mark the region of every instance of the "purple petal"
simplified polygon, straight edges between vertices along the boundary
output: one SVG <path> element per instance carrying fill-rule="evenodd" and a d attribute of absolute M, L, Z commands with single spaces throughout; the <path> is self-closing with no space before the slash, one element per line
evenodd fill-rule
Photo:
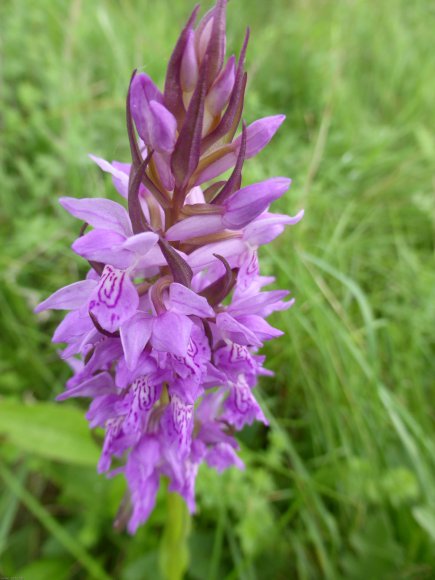
<path fill-rule="evenodd" d="M 152 327 L 152 319 L 149 315 L 139 312 L 121 326 L 120 333 L 122 344 L 128 369 L 132 370 L 137 365 L 140 355 L 151 337 Z"/>
<path fill-rule="evenodd" d="M 92 321 L 91 321 L 87 312 L 83 313 L 82 309 L 69 312 L 58 326 L 53 334 L 52 343 L 70 342 L 74 339 L 81 339 L 81 337 L 89 332 L 93 327 Z"/>
<path fill-rule="evenodd" d="M 214 179 L 235 165 L 238 155 L 238 151 L 234 150 L 232 146 L 225 145 L 220 151 L 219 149 L 211 154 L 208 163 L 195 180 L 195 185 L 200 185 L 206 182 Z"/>
<path fill-rule="evenodd" d="M 97 288 L 96 288 L 91 297 L 89 304 L 89 310 L 96 318 L 101 327 L 110 332 L 114 332 L 135 314 L 139 303 L 139 298 L 135 287 L 131 281 L 126 271 L 119 270 L 108 265 L 106 265 Z"/>
<path fill-rule="evenodd" d="M 194 204 L 205 203 L 205 200 L 204 195 L 201 188 L 199 187 L 193 187 L 186 196 L 185 203 L 189 205 Z"/>
<path fill-rule="evenodd" d="M 195 31 L 195 39 L 197 51 L 200 61 L 202 62 L 204 58 L 210 39 L 212 32 L 213 26 L 213 22 L 214 8 L 213 8 L 207 12 L 200 21 Z"/>
<path fill-rule="evenodd" d="M 221 442 L 209 448 L 206 454 L 206 461 L 209 466 L 214 468 L 220 473 L 229 467 L 234 466 L 240 469 L 244 469 L 244 464 L 235 451 L 232 446 L 227 443 Z"/>
<path fill-rule="evenodd" d="M 153 378 L 142 375 L 137 378 L 131 386 L 130 393 L 132 394 L 130 410 L 124 421 L 124 428 L 126 431 L 139 432 L 143 432 L 146 428 L 154 405 L 161 395 L 162 383 L 159 376 Z"/>
<path fill-rule="evenodd" d="M 120 359 L 116 367 L 115 378 L 116 385 L 121 388 L 124 389 L 142 375 L 148 375 L 156 371 L 157 367 L 155 360 L 146 352 L 143 352 L 140 356 L 136 366 L 133 370 L 129 370 L 124 357 Z"/>
<path fill-rule="evenodd" d="M 106 230 L 110 230 L 125 236 L 130 236 L 132 232 L 130 219 L 128 213 L 124 207 L 119 204 L 108 199 L 94 198 L 87 198 L 77 199 L 69 197 L 64 197 L 59 199 L 59 203 L 73 216 L 86 222 L 93 227 Z"/>
<path fill-rule="evenodd" d="M 229 310 L 233 316 L 237 317 L 248 314 L 257 314 L 261 316 L 266 316 L 275 310 L 279 310 L 291 307 L 294 301 L 290 301 L 286 304 L 281 301 L 290 293 L 285 290 L 274 290 L 276 291 L 263 292 L 250 296 L 241 298 L 235 301 L 230 305 Z"/>
<path fill-rule="evenodd" d="M 110 263 L 118 267 L 118 263 L 116 263 L 116 258 L 129 260 L 133 257 L 126 251 L 122 252 L 121 246 L 123 245 L 126 239 L 124 235 L 106 230 L 95 229 L 78 238 L 71 246 L 74 252 L 88 260 L 102 262 L 103 264 Z"/>
<path fill-rule="evenodd" d="M 223 257 L 229 261 L 235 256 L 242 254 L 246 251 L 246 243 L 240 239 L 237 238 L 209 244 L 191 253 L 188 257 L 188 262 L 192 269 L 196 272 L 213 265 L 216 263 L 215 253 Z"/>
<path fill-rule="evenodd" d="M 144 232 L 130 237 L 122 244 L 122 248 L 130 251 L 141 256 L 146 255 L 156 244 L 159 238 L 158 235 L 152 232 Z"/>
<path fill-rule="evenodd" d="M 168 458 L 174 471 L 175 478 L 172 477 L 168 489 L 169 491 L 178 493 L 185 501 L 189 511 L 192 515 L 196 511 L 195 494 L 195 483 L 199 465 L 197 461 L 192 461 L 189 457 L 181 462 L 179 457 L 173 450 Z M 204 448 L 204 445 L 200 441 L 194 440 L 192 443 L 192 447 L 198 448 L 200 447 Z M 194 456 L 201 455 L 197 451 Z"/>
<path fill-rule="evenodd" d="M 257 375 L 257 365 L 249 350 L 246 346 L 234 343 L 219 348 L 215 353 L 214 362 L 217 367 L 236 379 L 240 374 L 251 375 Z"/>
<path fill-rule="evenodd" d="M 268 213 L 261 215 L 247 226 L 244 232 L 244 239 L 254 246 L 268 244 L 281 234 L 287 225 L 295 225 L 303 218 L 304 210 L 302 210 L 294 217 L 286 215 Z"/>
<path fill-rule="evenodd" d="M 223 223 L 223 219 L 221 215 L 200 215 L 198 216 L 192 216 L 180 221 L 171 227 L 166 233 L 166 238 L 170 241 L 178 240 L 183 241 L 199 236 L 216 233 L 224 229 Z"/>
<path fill-rule="evenodd" d="M 177 123 L 175 117 L 167 110 L 165 106 L 156 101 L 150 101 L 149 106 L 152 116 L 152 123 L 150 127 L 151 135 L 151 144 L 154 149 L 159 152 L 171 153 L 174 148 L 176 136 Z"/>
<path fill-rule="evenodd" d="M 182 100 L 182 92 L 179 80 L 181 63 L 186 45 L 189 32 L 192 28 L 195 21 L 199 6 L 196 6 L 181 33 L 169 61 L 165 80 L 164 95 L 164 102 L 168 109 L 179 119 L 184 116 L 184 108 Z"/>
<path fill-rule="evenodd" d="M 100 427 L 104 427 L 107 421 L 113 421 L 113 417 L 117 415 L 116 410 L 120 400 L 120 396 L 113 394 L 99 396 L 92 401 L 86 414 L 86 418 L 89 422 L 91 428 Z M 101 466 L 101 457 L 98 467 L 99 472 L 106 471 L 110 466 L 110 459 L 105 453 L 107 461 L 105 466 Z"/>
<path fill-rule="evenodd" d="M 104 171 L 111 174 L 113 179 L 114 184 L 118 192 L 125 198 L 127 198 L 128 190 L 129 172 L 126 171 L 126 164 L 121 164 L 117 162 L 113 162 L 111 165 L 108 161 L 90 154 L 89 157 Z"/>
<path fill-rule="evenodd" d="M 262 118 L 256 121 L 247 127 L 246 132 L 247 141 L 245 158 L 248 159 L 253 157 L 259 153 L 270 141 L 284 120 L 286 116 L 280 115 Z M 232 142 L 231 147 L 224 146 L 223 150 L 227 152 L 204 168 L 196 180 L 196 186 L 217 177 L 235 165 L 241 144 L 242 137 L 241 135 Z M 211 156 L 216 157 L 217 149 Z"/>
<path fill-rule="evenodd" d="M 244 345 L 261 346 L 261 342 L 251 330 L 239 322 L 235 320 L 232 316 L 227 313 L 223 312 L 216 317 L 216 323 L 219 329 L 222 334 L 223 338 L 228 338 L 232 341 L 238 344 Z"/>
<path fill-rule="evenodd" d="M 173 394 L 162 421 L 162 424 L 166 441 L 169 446 L 175 446 L 179 454 L 185 456 L 190 449 L 191 438 L 193 427 L 193 412 L 194 408 L 193 404 L 184 402 L 178 395 Z"/>
<path fill-rule="evenodd" d="M 150 78 L 146 74 L 142 73 L 135 76 L 132 83 L 130 99 L 132 115 L 136 125 L 138 133 L 143 141 L 157 151 L 172 152 L 175 142 L 176 122 L 174 116 L 166 108 L 163 104 L 163 96 Z"/>
<path fill-rule="evenodd" d="M 95 280 L 85 280 L 83 281 L 77 282 L 62 288 L 57 291 L 37 306 L 34 310 L 35 314 L 48 309 L 57 310 L 74 310 L 80 308 L 87 300 L 95 288 L 96 284 Z"/>
<path fill-rule="evenodd" d="M 170 312 L 157 316 L 154 320 L 152 338 L 152 345 L 157 351 L 168 352 L 178 356 L 186 356 L 193 324 L 191 320 L 186 316 Z"/>
<path fill-rule="evenodd" d="M 209 92 L 206 99 L 206 106 L 207 108 L 213 116 L 220 114 L 228 102 L 234 85 L 235 75 L 235 57 L 231 56 L 224 69 L 214 83 Z"/>
<path fill-rule="evenodd" d="M 271 140 L 285 119 L 285 115 L 276 115 L 262 118 L 254 122 L 247 127 L 247 135 L 246 158 L 248 159 L 253 157 L 259 153 Z M 241 142 L 241 135 L 232 142 L 237 151 L 240 146 Z"/>
<path fill-rule="evenodd" d="M 182 285 L 177 283 L 172 283 L 169 290 L 169 306 L 171 310 L 179 314 L 200 316 L 204 318 L 209 317 L 214 317 L 214 311 L 204 297 L 200 296 L 193 291 Z"/>
<path fill-rule="evenodd" d="M 158 173 L 162 183 L 163 187 L 168 191 L 172 191 L 175 185 L 175 181 L 171 171 L 170 162 L 170 155 L 166 153 L 160 153 L 156 151 L 154 154 L 153 159 L 156 165 Z"/>
<path fill-rule="evenodd" d="M 220 72 L 221 71 L 225 56 L 226 44 L 226 0 L 217 0 L 216 4 L 213 10 L 212 28 L 209 41 L 208 40 L 206 53 L 208 61 L 207 84 L 207 89 L 212 85 L 215 79 Z"/>
<path fill-rule="evenodd" d="M 283 335 L 284 333 L 278 329 L 273 327 L 265 320 L 261 316 L 255 315 L 244 315 L 237 318 L 238 322 L 247 327 L 261 340 L 269 340 Z"/>
<path fill-rule="evenodd" d="M 56 397 L 56 400 L 60 401 L 75 397 L 97 397 L 108 394 L 117 393 L 120 391 L 115 387 L 112 376 L 107 371 L 102 373 L 99 373 L 75 387 L 68 389 Z"/>
<path fill-rule="evenodd" d="M 230 388 L 230 393 L 224 404 L 224 413 L 221 418 L 227 421 L 239 430 L 246 424 L 252 424 L 254 420 L 260 421 L 268 426 L 268 422 L 254 397 L 248 384 L 241 376 L 238 381 Z"/>
<path fill-rule="evenodd" d="M 193 29 L 189 29 L 187 33 L 186 45 L 184 51 L 181 63 L 180 74 L 180 81 L 183 91 L 188 92 L 192 92 L 194 89 L 198 80 L 199 74 L 199 69 L 196 55 L 194 37 L 195 37 Z"/>
<path fill-rule="evenodd" d="M 134 534 L 140 524 L 144 523 L 148 518 L 155 505 L 157 492 L 159 484 L 159 479 L 156 468 L 161 456 L 160 445 L 156 438 L 148 435 L 146 435 L 130 454 L 126 465 L 125 474 L 128 483 L 133 510 L 133 512 L 128 524 L 128 530 L 130 534 Z"/>
<path fill-rule="evenodd" d="M 291 180 L 277 177 L 247 186 L 232 195 L 229 199 L 224 202 L 227 211 L 223 219 L 225 226 L 231 229 L 240 229 L 244 227 L 265 211 L 272 202 L 282 196 L 290 186 Z"/>
<path fill-rule="evenodd" d="M 249 38 L 249 30 L 247 30 L 238 63 L 233 90 L 227 107 L 217 127 L 203 139 L 201 146 L 201 151 L 204 152 L 223 137 L 229 133 L 229 141 L 236 131 L 239 123 L 243 107 L 245 90 L 247 79 L 247 75 L 244 71 L 244 65 L 247 46 Z"/>
<path fill-rule="evenodd" d="M 112 173 L 112 181 L 114 186 L 121 195 L 126 198 L 128 197 L 128 183 L 129 177 L 131 172 L 132 164 L 128 163 L 124 163 L 116 161 L 112 161 L 112 168 L 115 169 L 115 173 Z M 148 154 L 147 153 L 145 148 L 144 155 Z M 144 190 L 143 185 L 141 190 Z"/>

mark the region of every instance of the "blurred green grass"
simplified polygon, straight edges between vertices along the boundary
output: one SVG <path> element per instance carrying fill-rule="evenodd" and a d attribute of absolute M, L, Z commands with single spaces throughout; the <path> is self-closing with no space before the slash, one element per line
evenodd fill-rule
<path fill-rule="evenodd" d="M 293 214 L 303 206 L 307 217 L 263 252 L 263 270 L 276 276 L 280 287 L 290 288 L 297 300 L 294 308 L 273 318 L 287 335 L 265 349 L 276 378 L 262 381 L 262 397 L 272 428 L 247 428 L 242 436 L 246 473 L 230 472 L 221 477 L 204 468 L 198 480 L 199 512 L 192 525 L 190 579 L 435 579 L 435 440 L 434 415 L 435 339 L 435 215 L 434 6 L 429 0 L 270 0 L 266 3 L 234 0 L 229 5 L 229 45 L 237 52 L 246 23 L 252 27 L 252 40 L 248 57 L 249 85 L 245 117 L 248 122 L 260 116 L 285 112 L 288 120 L 266 152 L 246 166 L 246 182 L 279 174 L 293 177 L 292 191 L 276 208 Z M 97 446 L 82 424 L 82 409 L 72 403 L 52 404 L 69 373 L 48 341 L 58 316 L 35 318 L 30 309 L 58 286 L 75 281 L 85 268 L 69 251 L 77 226 L 57 205 L 59 195 L 114 196 L 110 183 L 86 157 L 87 152 L 118 160 L 128 159 L 123 107 L 130 70 L 141 67 L 162 84 L 166 59 L 192 3 L 166 0 L 57 0 L 4 0 L 0 5 L 1 94 L 0 175 L 1 288 L 0 389 L 0 571 L 4 575 L 36 579 L 57 578 L 158 578 L 158 545 L 166 506 L 163 495 L 149 523 L 132 539 L 114 531 L 111 524 L 124 489 L 121 481 L 97 477 L 92 461 Z M 46 428 L 59 435 L 50 445 Z"/>

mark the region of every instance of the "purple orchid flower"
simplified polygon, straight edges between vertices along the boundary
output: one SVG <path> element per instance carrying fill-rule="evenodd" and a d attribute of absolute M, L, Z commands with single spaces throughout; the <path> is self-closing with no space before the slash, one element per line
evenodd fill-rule
<path fill-rule="evenodd" d="M 132 157 L 131 163 L 109 162 L 92 156 L 102 170 L 111 174 L 116 189 L 128 205 L 98 198 L 61 198 L 60 203 L 70 214 L 92 228 L 73 242 L 72 249 L 91 264 L 86 279 L 60 289 L 36 307 L 36 313 L 48 309 L 70 310 L 54 333 L 53 342 L 67 344 L 61 354 L 74 371 L 58 401 L 80 396 L 92 399 L 87 415 L 90 426 L 105 428 L 105 439 L 98 470 L 113 475 L 123 472 L 129 486 L 129 533 L 134 533 L 153 511 L 161 477 L 169 478 L 169 489 L 182 495 L 192 513 L 195 509 L 195 478 L 202 461 L 220 472 L 231 466 L 243 468 L 234 432 L 255 421 L 269 424 L 254 395 L 259 376 L 273 374 L 263 367 L 264 357 L 257 354 L 263 343 L 283 334 L 265 320 L 274 311 L 289 308 L 294 301 L 285 301 L 288 291 L 262 289 L 274 280 L 260 275 L 257 251 L 261 245 L 267 244 L 304 216 L 302 210 L 294 217 L 269 212 L 270 204 L 288 190 L 291 180 L 277 176 L 258 183 L 242 186 L 242 171 L 245 160 L 256 156 L 269 142 L 285 118 L 282 114 L 257 120 L 236 135 L 241 120 L 246 82 L 245 61 L 248 33 L 238 58 L 231 56 L 225 63 L 225 0 L 219 0 L 195 28 L 196 8 L 179 37 L 169 63 L 163 92 L 158 89 L 147 75 L 133 73 L 127 97 L 127 129 Z M 230 169 L 228 179 L 216 179 Z"/>

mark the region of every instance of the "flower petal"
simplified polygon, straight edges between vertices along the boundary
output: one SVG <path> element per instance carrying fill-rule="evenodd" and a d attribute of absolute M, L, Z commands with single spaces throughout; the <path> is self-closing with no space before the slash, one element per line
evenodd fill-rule
<path fill-rule="evenodd" d="M 188 256 L 188 262 L 193 271 L 197 272 L 203 269 L 211 266 L 216 263 L 217 260 L 214 254 L 217 254 L 223 257 L 231 263 L 231 259 L 240 255 L 246 251 L 246 243 L 240 239 L 230 239 L 219 242 L 212 243 L 197 249 Z"/>
<path fill-rule="evenodd" d="M 246 159 L 252 158 L 260 152 L 271 140 L 285 119 L 285 115 L 276 115 L 262 118 L 254 122 L 247 127 Z M 232 143 L 238 150 L 241 144 L 241 135 Z"/>
<path fill-rule="evenodd" d="M 83 314 L 82 309 L 69 312 L 58 326 L 55 331 L 52 338 L 53 343 L 69 342 L 75 339 L 79 339 L 88 333 L 94 327 L 87 311 Z"/>
<path fill-rule="evenodd" d="M 35 314 L 48 309 L 57 310 L 74 310 L 80 308 L 90 296 L 96 285 L 95 280 L 85 280 L 63 287 L 54 293 L 48 298 L 39 304 L 34 310 Z"/>
<path fill-rule="evenodd" d="M 122 197 L 127 198 L 128 194 L 129 170 L 128 173 L 126 170 L 129 165 L 116 162 L 114 162 L 111 164 L 107 161 L 103 159 L 90 154 L 89 156 L 103 171 L 111 174 L 112 176 L 115 187 Z"/>
<path fill-rule="evenodd" d="M 244 239 L 252 245 L 257 246 L 270 243 L 284 231 L 285 226 L 297 224 L 303 217 L 305 211 L 301 210 L 294 217 L 280 214 L 266 213 L 261 215 L 247 226 L 243 234 Z"/>
<path fill-rule="evenodd" d="M 224 412 L 221 419 L 226 421 L 235 426 L 238 430 L 242 429 L 245 424 L 252 424 L 254 420 L 260 421 L 268 426 L 268 422 L 256 400 L 255 399 L 249 386 L 244 378 L 240 376 L 238 381 L 231 387 L 229 395 L 224 404 Z"/>
<path fill-rule="evenodd" d="M 265 320 L 260 316 L 252 314 L 237 317 L 238 322 L 247 327 L 261 340 L 269 340 L 283 335 L 284 334 L 281 330 L 277 329 L 272 326 Z"/>
<path fill-rule="evenodd" d="M 213 116 L 221 114 L 229 99 L 234 85 L 235 77 L 235 56 L 230 56 L 224 69 L 214 83 L 207 96 L 206 103 L 207 108 Z"/>
<path fill-rule="evenodd" d="M 89 304 L 89 310 L 96 318 L 100 326 L 109 332 L 114 332 L 135 314 L 139 303 L 139 297 L 135 287 L 131 281 L 126 271 L 120 270 L 106 264 L 99 283 L 92 295 Z"/>
<path fill-rule="evenodd" d="M 237 344 L 255 346 L 261 346 L 262 344 L 254 332 L 233 318 L 230 314 L 223 312 L 216 317 L 216 323 L 219 329 L 222 334 L 223 338 L 228 338 Z"/>
<path fill-rule="evenodd" d="M 133 512 L 127 527 L 129 533 L 134 534 L 140 524 L 144 523 L 148 518 L 155 505 L 158 487 L 159 487 L 159 479 L 156 468 L 161 456 L 160 445 L 157 439 L 151 436 L 147 435 L 142 440 L 132 451 L 129 456 L 125 470 L 125 474 L 128 484 L 133 508 Z"/>
<path fill-rule="evenodd" d="M 232 229 L 240 229 L 244 227 L 265 211 L 272 202 L 284 194 L 290 186 L 291 180 L 277 177 L 247 186 L 236 192 L 227 200 L 223 203 L 227 210 L 222 221 L 226 227 Z"/>
<path fill-rule="evenodd" d="M 151 337 L 152 329 L 152 319 L 149 315 L 139 312 L 121 326 L 120 332 L 121 340 L 124 351 L 125 358 L 128 369 L 132 370 L 137 365 L 140 355 Z"/>
<path fill-rule="evenodd" d="M 167 110 L 165 106 L 156 101 L 150 101 L 149 105 L 153 118 L 151 129 L 152 144 L 157 152 L 171 153 L 174 148 L 176 136 L 177 124 L 175 117 Z"/>
<path fill-rule="evenodd" d="M 182 241 L 199 236 L 211 234 L 222 231 L 224 227 L 221 215 L 199 215 L 197 216 L 192 216 L 180 221 L 171 227 L 166 233 L 166 239 L 170 241 Z"/>
<path fill-rule="evenodd" d="M 77 199 L 69 197 L 63 197 L 59 199 L 59 203 L 73 216 L 86 222 L 93 227 L 112 231 L 127 236 L 132 235 L 132 231 L 130 219 L 127 211 L 124 207 L 117 203 L 108 199 L 98 198 L 87 198 Z"/>
<path fill-rule="evenodd" d="M 259 119 L 247 127 L 246 132 L 246 138 L 247 136 L 245 159 L 251 158 L 258 154 L 270 141 L 284 120 L 285 115 L 277 115 Z M 228 152 L 222 155 L 218 155 L 219 149 L 214 152 L 210 155 L 210 162 L 200 173 L 195 182 L 198 185 L 215 178 L 235 165 L 241 144 L 241 135 L 232 142 L 230 149 L 226 144 Z"/>
<path fill-rule="evenodd" d="M 119 391 L 114 384 L 112 376 L 107 371 L 102 373 L 99 373 L 75 387 L 68 389 L 56 397 L 56 400 L 61 401 L 75 397 L 97 397 L 108 394 L 118 393 Z"/>
<path fill-rule="evenodd" d="M 204 297 L 200 296 L 182 284 L 176 283 L 172 283 L 169 290 L 169 306 L 172 311 L 179 314 L 190 315 L 194 315 L 202 317 L 214 317 L 215 314 L 213 309 Z"/>
<path fill-rule="evenodd" d="M 242 460 L 240 459 L 232 446 L 225 442 L 219 442 L 207 451 L 205 459 L 208 465 L 216 469 L 220 474 L 229 467 L 234 466 L 240 469 L 244 469 L 245 466 Z"/>
<path fill-rule="evenodd" d="M 131 260 L 132 256 L 128 251 L 122 251 L 121 247 L 126 240 L 125 235 L 107 230 L 96 229 L 90 231 L 77 239 L 71 246 L 74 252 L 88 260 L 101 262 L 104 264 L 108 263 L 120 268 L 125 262 Z"/>
<path fill-rule="evenodd" d="M 137 74 L 132 82 L 131 91 L 131 110 L 139 135 L 147 146 L 151 146 L 155 151 L 171 153 L 175 143 L 177 123 L 173 115 L 163 104 L 163 96 L 150 78 L 144 73 Z"/>
<path fill-rule="evenodd" d="M 156 317 L 153 322 L 152 345 L 157 351 L 168 352 L 178 356 L 186 356 L 193 323 L 188 317 L 171 312 L 167 312 Z"/>
<path fill-rule="evenodd" d="M 122 244 L 122 248 L 130 251 L 140 256 L 146 255 L 156 244 L 159 239 L 158 235 L 152 232 L 144 232 L 130 237 Z"/>
<path fill-rule="evenodd" d="M 170 446 L 175 446 L 178 452 L 181 456 L 185 456 L 190 449 L 191 438 L 193 427 L 193 417 L 194 405 L 183 401 L 177 394 L 173 394 L 162 421 L 166 443 Z"/>

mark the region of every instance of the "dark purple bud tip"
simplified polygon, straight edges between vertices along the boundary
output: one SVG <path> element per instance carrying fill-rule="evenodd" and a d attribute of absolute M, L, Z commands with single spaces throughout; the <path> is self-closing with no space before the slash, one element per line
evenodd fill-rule
<path fill-rule="evenodd" d="M 186 115 L 185 121 L 178 137 L 171 160 L 171 165 L 176 181 L 176 186 L 181 192 L 180 199 L 177 201 L 181 207 L 185 194 L 185 189 L 191 176 L 199 163 L 204 112 L 204 106 L 206 91 L 207 61 L 204 61 L 201 67 L 200 76 L 199 80 L 190 102 Z"/>
<path fill-rule="evenodd" d="M 238 269 L 231 269 L 231 268 L 227 260 L 222 256 L 217 254 L 213 254 L 216 258 L 222 262 L 225 268 L 225 274 L 207 287 L 199 295 L 204 296 L 212 307 L 219 305 L 229 294 L 232 290 L 235 284 L 237 277 Z"/>
<path fill-rule="evenodd" d="M 166 240 L 162 238 L 158 243 L 161 250 L 166 260 L 173 277 L 174 281 L 179 283 L 189 288 L 190 288 L 193 272 L 188 264 Z"/>

